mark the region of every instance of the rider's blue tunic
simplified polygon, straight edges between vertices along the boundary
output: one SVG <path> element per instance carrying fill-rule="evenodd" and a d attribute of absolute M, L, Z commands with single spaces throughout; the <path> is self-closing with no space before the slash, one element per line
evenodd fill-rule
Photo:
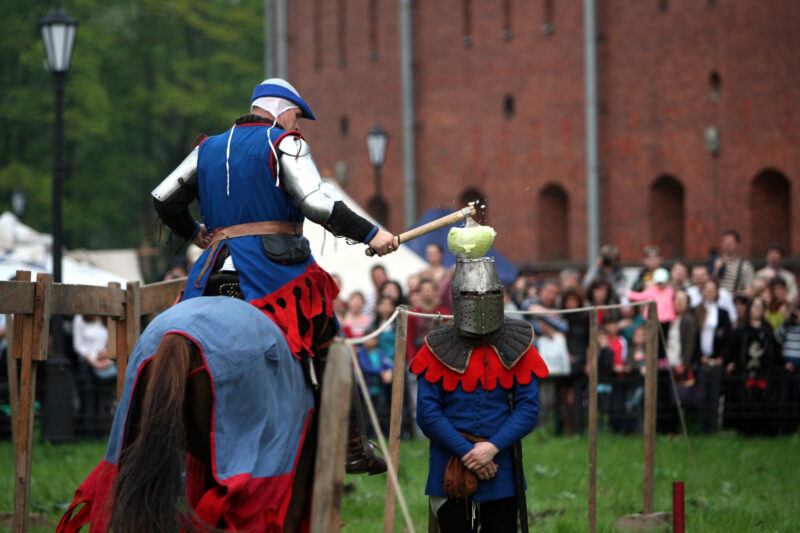
<path fill-rule="evenodd" d="M 296 233 L 301 233 L 304 217 L 294 206 L 290 197 L 276 180 L 276 160 L 269 142 L 275 147 L 285 135 L 299 135 L 299 132 L 287 132 L 268 123 L 242 123 L 222 134 L 206 138 L 199 147 L 198 170 L 199 201 L 202 217 L 209 232 L 234 225 L 266 221 L 293 222 L 296 226 Z M 286 335 L 293 353 L 298 357 L 313 354 L 317 345 L 326 340 L 318 338 L 321 324 L 335 323 L 332 304 L 338 289 L 329 274 L 319 267 L 311 255 L 305 262 L 289 265 L 275 262 L 266 257 L 260 235 L 230 238 L 218 247 L 206 250 L 195 263 L 189 275 L 183 297 L 187 299 L 203 295 L 211 270 L 206 264 L 213 265 L 217 257 L 208 258 L 211 253 L 218 254 L 227 245 L 239 276 L 239 282 L 246 301 L 261 309 L 272 318 Z"/>
<path fill-rule="evenodd" d="M 291 133 L 265 123 L 238 125 L 224 133 L 206 138 L 199 147 L 198 172 L 199 200 L 202 218 L 209 232 L 234 225 L 266 221 L 296 222 L 298 231 L 302 231 L 304 217 L 294 206 L 290 197 L 276 182 L 273 166 L 274 160 L 268 139 L 276 146 L 281 138 Z M 302 264 L 283 265 L 272 262 L 265 256 L 260 236 L 254 235 L 227 240 L 227 244 L 238 272 L 240 285 L 247 301 L 257 300 L 277 290 L 304 273 L 307 267 L 315 262 L 312 256 Z M 202 295 L 211 268 L 207 269 L 202 278 L 198 280 L 211 248 L 198 259 L 190 273 L 184 299 Z"/>

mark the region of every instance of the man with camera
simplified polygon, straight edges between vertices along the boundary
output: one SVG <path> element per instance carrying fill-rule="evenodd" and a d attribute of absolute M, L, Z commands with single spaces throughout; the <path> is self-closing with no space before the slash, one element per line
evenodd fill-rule
<path fill-rule="evenodd" d="M 601 247 L 595 263 L 589 268 L 584 277 L 582 283 L 583 290 L 586 291 L 591 283 L 597 278 L 600 277 L 607 279 L 612 285 L 615 295 L 619 294 L 621 290 L 627 289 L 625 277 L 620 266 L 620 253 L 618 247 L 608 244 Z"/>

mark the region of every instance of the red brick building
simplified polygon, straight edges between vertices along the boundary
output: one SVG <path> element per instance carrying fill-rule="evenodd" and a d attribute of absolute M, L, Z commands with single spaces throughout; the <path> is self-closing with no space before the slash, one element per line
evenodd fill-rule
<path fill-rule="evenodd" d="M 638 260 L 646 243 L 661 244 L 666 256 L 702 260 L 726 228 L 740 230 L 744 252 L 760 257 L 770 241 L 781 241 L 790 256 L 800 255 L 800 74 L 800 3 L 795 0 L 605 0 L 597 2 L 601 243 L 617 243 L 626 262 Z M 582 2 L 545 0 L 418 0 L 413 3 L 413 34 L 417 213 L 433 207 L 455 207 L 474 194 L 487 198 L 487 222 L 497 229 L 497 248 L 517 263 L 586 260 L 586 216 L 584 55 Z M 389 229 L 404 230 L 398 2 L 385 0 L 298 0 L 288 3 L 289 78 L 311 104 L 319 121 L 304 126 L 319 166 L 364 205 L 375 191 L 365 144 L 365 133 L 379 123 L 390 135 L 381 188 L 390 205 Z M 718 134 L 718 151 L 712 154 L 705 137 L 712 127 Z"/>

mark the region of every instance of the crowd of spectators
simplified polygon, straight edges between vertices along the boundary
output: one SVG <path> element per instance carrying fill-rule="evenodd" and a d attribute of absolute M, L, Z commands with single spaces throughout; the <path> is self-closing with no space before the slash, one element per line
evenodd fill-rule
<path fill-rule="evenodd" d="M 550 275 L 523 268 L 516 280 L 506 288 L 505 310 L 527 312 L 535 331 L 535 343 L 551 372 L 540 384 L 540 424 L 551 424 L 557 433 L 578 434 L 585 429 L 589 357 L 597 357 L 599 375 L 598 394 L 602 428 L 619 433 L 637 432 L 642 428 L 646 307 L 634 303 L 654 299 L 659 323 L 658 429 L 665 432 L 678 431 L 678 402 L 687 410 L 691 427 L 713 434 L 722 427 L 746 434 L 793 433 L 800 421 L 800 318 L 797 279 L 783 264 L 783 249 L 778 243 L 769 247 L 760 270 L 739 254 L 739 235 L 730 230 L 721 237 L 720 253 L 711 254 L 707 262 L 691 264 L 678 260 L 664 261 L 657 246 L 646 246 L 638 268 L 622 268 L 618 250 L 609 244 L 602 247 L 596 263 L 583 275 L 571 267 Z M 453 271 L 443 266 L 444 251 L 433 243 L 425 249 L 429 267 L 405 280 L 395 280 L 381 263 L 371 269 L 372 291 L 349 293 L 346 301 L 339 299 L 333 304 L 344 333 L 352 338 L 368 335 L 387 322 L 400 304 L 433 317 L 408 315 L 406 362 L 423 346 L 425 335 L 451 312 L 450 287 Z M 102 320 L 80 316 L 69 322 L 67 331 L 78 383 L 76 403 L 86 424 L 85 436 L 101 435 L 110 416 L 116 370 L 106 354 L 107 333 Z M 359 345 L 357 355 L 383 430 L 388 431 L 395 352 L 396 320 L 373 340 Z M 403 434 L 407 437 L 422 436 L 416 422 L 416 376 L 405 368 Z M 598 354 L 590 354 L 590 314 L 585 307 L 614 305 L 598 311 Z M 165 275 L 165 279 L 185 276 L 186 266 L 176 263 Z M 0 342 L 4 341 L 4 324 L 0 321 Z"/>
<path fill-rule="evenodd" d="M 692 265 L 680 260 L 665 261 L 656 245 L 645 247 L 640 267 L 623 269 L 617 248 L 603 245 L 596 263 L 583 276 L 571 267 L 549 276 L 526 268 L 506 290 L 506 311 L 526 311 L 536 333 L 534 342 L 549 368 L 551 376 L 540 382 L 540 424 L 551 424 L 556 433 L 576 434 L 584 430 L 587 406 L 588 358 L 597 357 L 599 377 L 598 394 L 601 428 L 620 433 L 641 431 L 643 413 L 647 307 L 636 302 L 655 301 L 658 324 L 658 430 L 669 433 L 679 431 L 678 404 L 687 411 L 690 428 L 712 433 L 723 427 L 748 435 L 795 432 L 800 416 L 800 324 L 796 276 L 782 265 L 784 251 L 778 243 L 769 247 L 761 270 L 739 254 L 739 234 L 728 230 L 721 238 L 719 253 L 711 254 L 707 262 Z M 450 314 L 450 284 L 453 270 L 442 266 L 443 250 L 437 245 L 429 245 L 426 254 L 430 267 L 406 280 L 407 291 L 379 264 L 372 271 L 373 290 L 369 294 L 353 293 L 347 302 L 337 302 L 337 313 L 346 334 L 357 337 L 373 331 L 389 319 L 398 305 L 407 304 L 412 311 L 434 315 Z M 370 394 L 384 429 L 388 429 L 396 329 L 394 323 L 375 340 L 358 347 L 358 359 L 369 383 Z M 408 323 L 407 362 L 424 343 L 424 336 L 442 319 L 409 315 Z M 403 434 L 409 438 L 421 435 L 415 423 L 415 376 L 406 370 Z M 598 312 L 598 353 L 590 354 L 590 313 L 582 307 L 614 305 Z"/>

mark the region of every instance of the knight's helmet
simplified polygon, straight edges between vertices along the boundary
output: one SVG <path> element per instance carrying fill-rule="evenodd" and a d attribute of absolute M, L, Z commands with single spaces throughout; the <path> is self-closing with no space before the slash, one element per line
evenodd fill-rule
<path fill-rule="evenodd" d="M 504 322 L 504 291 L 495 267 L 494 258 L 490 257 L 482 257 L 473 259 L 457 257 L 455 275 L 451 286 L 452 306 L 455 327 L 464 332 L 473 334 L 484 335 L 500 329 Z"/>

